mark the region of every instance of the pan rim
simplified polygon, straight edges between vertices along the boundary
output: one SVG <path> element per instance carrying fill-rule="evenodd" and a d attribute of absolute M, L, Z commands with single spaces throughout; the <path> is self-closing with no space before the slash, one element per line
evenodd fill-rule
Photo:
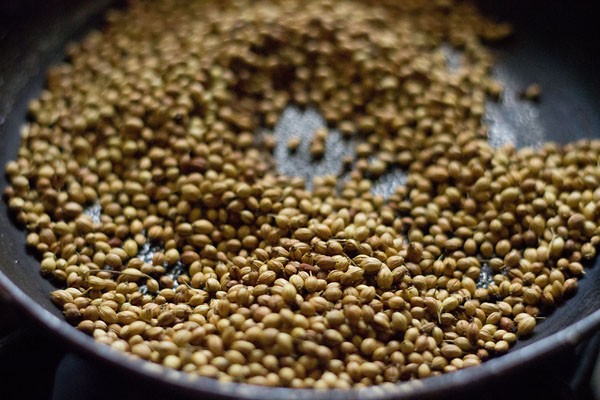
<path fill-rule="evenodd" d="M 386 385 L 379 385 L 358 389 L 333 389 L 327 390 L 278 388 L 264 387 L 239 383 L 221 382 L 215 379 L 167 369 L 159 365 L 136 358 L 101 344 L 50 312 L 32 299 L 0 270 L 0 288 L 7 294 L 9 302 L 31 317 L 32 321 L 45 328 L 53 335 L 63 342 L 72 346 L 76 353 L 100 361 L 104 364 L 133 374 L 139 378 L 151 379 L 158 385 L 167 385 L 183 394 L 209 394 L 214 398 L 264 399 L 269 398 L 286 399 L 290 398 L 318 400 L 323 399 L 400 399 L 421 398 L 439 394 L 441 389 L 448 394 L 478 387 L 501 375 L 528 367 L 561 350 L 571 348 L 591 335 L 600 325 L 600 309 L 561 330 L 502 356 L 486 361 L 478 366 L 431 378 Z"/>

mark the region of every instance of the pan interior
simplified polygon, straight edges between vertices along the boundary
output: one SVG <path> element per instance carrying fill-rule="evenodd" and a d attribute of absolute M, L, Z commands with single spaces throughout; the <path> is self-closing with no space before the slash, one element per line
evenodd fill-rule
<path fill-rule="evenodd" d="M 507 88 L 504 101 L 489 105 L 486 116 L 490 129 L 491 140 L 499 144 L 511 142 L 519 146 L 535 146 L 545 141 L 569 142 L 584 138 L 600 137 L 600 77 L 593 72 L 599 67 L 597 58 L 588 56 L 598 49 L 586 27 L 591 25 L 591 18 L 577 14 L 585 5 L 581 1 L 570 7 L 568 2 L 557 2 L 550 7 L 539 1 L 524 2 L 506 1 L 494 9 L 488 5 L 488 12 L 515 22 L 517 36 L 495 48 L 497 59 L 495 75 Z M 99 27 L 102 19 L 98 17 L 110 1 L 102 0 L 91 3 L 83 3 L 51 1 L 31 13 L 21 12 L 22 16 L 0 27 L 0 46 L 3 54 L 0 63 L 0 166 L 15 157 L 19 142 L 19 132 L 25 120 L 27 102 L 39 94 L 44 83 L 44 72 L 48 66 L 61 60 L 62 50 L 67 42 L 82 35 L 91 27 Z M 61 312 L 49 301 L 49 293 L 55 287 L 40 275 L 38 261 L 25 250 L 25 234 L 14 225 L 4 202 L 0 202 L 0 271 L 31 300 L 61 319 Z M 532 338 L 517 343 L 511 353 L 547 337 L 583 319 L 600 308 L 600 268 L 596 265 L 589 268 L 575 296 L 557 309 L 538 326 Z M 280 120 L 280 125 L 291 124 L 307 131 L 315 131 L 310 127 L 321 123 L 317 110 L 305 113 L 289 108 Z M 518 100 L 518 91 L 535 81 L 543 88 L 543 97 L 538 105 Z M 305 165 L 308 161 L 288 159 L 288 155 L 276 150 L 275 154 L 283 172 L 287 165 Z M 397 184 L 402 184 L 403 174 L 399 172 L 383 178 L 381 190 Z M 319 172 L 335 170 L 336 165 L 324 165 Z M 6 177 L 0 177 L 0 191 L 6 187 Z M 303 170 L 308 179 L 315 169 Z"/>

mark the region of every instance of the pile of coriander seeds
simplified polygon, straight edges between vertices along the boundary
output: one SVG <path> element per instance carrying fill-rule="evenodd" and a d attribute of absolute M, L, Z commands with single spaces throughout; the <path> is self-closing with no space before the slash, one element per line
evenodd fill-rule
<path fill-rule="evenodd" d="M 548 143 L 537 149 L 491 148 L 482 118 L 487 100 L 502 97 L 502 86 L 491 77 L 492 56 L 483 43 L 508 36 L 510 27 L 485 20 L 469 3 L 447 0 L 334 1 L 266 0 L 151 1 L 131 0 L 127 9 L 108 13 L 106 27 L 68 48 L 66 62 L 49 70 L 46 88 L 31 104 L 17 159 L 5 167 L 11 184 L 3 193 L 11 211 L 28 232 L 27 244 L 41 256 L 41 272 L 64 287 L 51 295 L 70 323 L 101 343 L 164 366 L 225 381 L 298 388 L 352 388 L 433 376 L 473 366 L 506 352 L 519 338 L 532 335 L 538 319 L 575 291 L 585 260 L 595 258 L 600 220 L 600 141 L 582 141 L 564 146 Z M 258 140 L 257 131 L 274 126 L 288 105 L 315 108 L 345 136 L 359 142 L 348 179 L 341 184 L 336 176 L 317 177 L 308 191 L 302 179 L 277 173 L 272 155 L 273 139 Z M 374 180 L 396 167 L 407 171 L 407 182 L 386 199 L 370 192 Z M 451 70 L 440 46 L 450 45 L 464 54 L 461 67 Z M 314 156 L 322 155 L 326 129 L 314 144 Z"/>

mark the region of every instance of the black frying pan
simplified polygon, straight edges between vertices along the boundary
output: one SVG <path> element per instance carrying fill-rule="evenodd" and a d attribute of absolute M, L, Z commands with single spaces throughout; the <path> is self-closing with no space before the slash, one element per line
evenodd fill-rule
<path fill-rule="evenodd" d="M 60 311 L 49 301 L 49 292 L 55 288 L 40 275 L 38 261 L 25 251 L 25 233 L 14 226 L 4 202 L 0 202 L 0 289 L 22 314 L 85 358 L 98 361 L 135 379 L 145 380 L 145 387 L 159 387 L 171 394 L 193 395 L 198 398 L 299 399 L 452 397 L 460 393 L 473 393 L 489 387 L 500 390 L 532 368 L 544 368 L 582 344 L 600 328 L 600 266 L 591 266 L 576 295 L 539 324 L 532 338 L 519 342 L 507 355 L 487 362 L 481 366 L 425 380 L 360 390 L 319 392 L 308 390 L 273 389 L 235 384 L 224 384 L 208 378 L 194 378 L 144 362 L 134 360 L 97 343 L 65 322 Z M 489 0 L 480 4 L 488 14 L 515 23 L 517 33 L 513 38 L 495 48 L 498 60 L 496 74 L 508 87 L 504 104 L 493 106 L 488 118 L 496 137 L 513 136 L 517 145 L 531 145 L 546 140 L 566 142 L 581 138 L 600 137 L 600 45 L 600 37 L 590 1 L 498 1 L 491 5 Z M 61 60 L 63 47 L 68 41 L 79 38 L 89 29 L 101 27 L 101 14 L 111 0 L 79 1 L 72 0 L 10 1 L 0 4 L 0 167 L 15 156 L 19 141 L 19 130 L 25 119 L 27 102 L 38 94 L 43 86 L 44 72 L 48 66 Z M 543 89 L 542 101 L 536 105 L 516 100 L 517 92 L 532 82 L 539 82 Z M 7 185 L 3 174 L 0 180 L 0 191 Z M 518 397 L 518 393 L 506 393 L 501 396 Z M 574 371 L 565 371 L 566 378 Z"/>

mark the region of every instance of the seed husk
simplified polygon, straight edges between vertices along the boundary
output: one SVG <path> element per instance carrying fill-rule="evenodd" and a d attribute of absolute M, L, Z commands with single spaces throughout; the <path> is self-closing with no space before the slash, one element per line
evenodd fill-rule
<path fill-rule="evenodd" d="M 516 320 L 518 316 L 523 316 L 517 322 L 517 335 L 525 337 L 531 335 L 536 325 L 536 321 L 535 318 L 527 314 L 519 314 L 515 319 Z"/>

